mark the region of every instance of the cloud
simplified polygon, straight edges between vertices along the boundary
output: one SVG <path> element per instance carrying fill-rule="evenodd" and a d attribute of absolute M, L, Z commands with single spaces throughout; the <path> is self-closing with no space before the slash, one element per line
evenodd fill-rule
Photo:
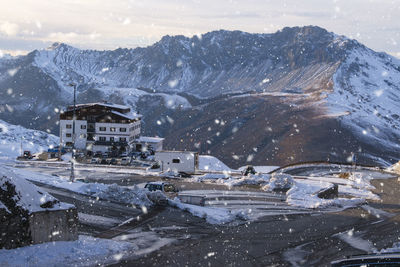
<path fill-rule="evenodd" d="M 17 35 L 19 30 L 19 26 L 17 24 L 8 22 L 9 21 L 6 21 L 0 24 L 0 32 L 6 35 L 7 36 L 15 36 Z"/>
<path fill-rule="evenodd" d="M 327 18 L 331 16 L 331 13 L 329 12 L 324 12 L 314 11 L 316 12 L 310 11 L 295 11 L 293 12 L 289 12 L 289 14 L 300 17 L 309 18 Z"/>
<path fill-rule="evenodd" d="M 58 41 L 68 43 L 80 43 L 89 40 L 94 40 L 101 37 L 101 34 L 100 34 L 96 32 L 88 33 L 83 34 L 74 32 L 53 32 L 48 35 L 45 39 L 53 41 Z"/>

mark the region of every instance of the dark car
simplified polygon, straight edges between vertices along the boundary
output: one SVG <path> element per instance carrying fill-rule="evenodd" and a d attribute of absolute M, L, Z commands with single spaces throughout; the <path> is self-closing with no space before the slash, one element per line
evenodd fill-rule
<path fill-rule="evenodd" d="M 334 267 L 347 267 L 353 266 L 351 267 L 372 266 L 386 266 L 384 267 L 393 266 L 400 266 L 400 253 L 385 253 L 381 254 L 374 254 L 366 255 L 352 256 L 345 259 L 335 261 L 331 262 L 331 266 Z"/>
<path fill-rule="evenodd" d="M 160 191 L 167 194 L 170 197 L 175 197 L 179 191 L 173 184 L 165 182 L 150 182 L 145 185 L 145 187 L 150 191 Z"/>

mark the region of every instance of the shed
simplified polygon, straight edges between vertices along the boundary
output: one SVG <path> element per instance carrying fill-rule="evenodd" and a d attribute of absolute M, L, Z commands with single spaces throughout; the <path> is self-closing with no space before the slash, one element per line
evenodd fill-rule
<path fill-rule="evenodd" d="M 22 246 L 47 242 L 58 241 L 69 241 L 78 239 L 78 218 L 75 206 L 65 203 L 60 202 L 53 197 L 10 170 L 3 168 L 0 172 L 0 234 L 0 248 L 10 249 Z"/>
<path fill-rule="evenodd" d="M 177 172 L 183 172 L 191 174 L 195 173 L 196 169 L 198 169 L 199 161 L 199 156 L 197 152 L 183 151 L 157 151 L 155 154 L 155 159 L 160 165 L 162 171 L 170 170 Z"/>

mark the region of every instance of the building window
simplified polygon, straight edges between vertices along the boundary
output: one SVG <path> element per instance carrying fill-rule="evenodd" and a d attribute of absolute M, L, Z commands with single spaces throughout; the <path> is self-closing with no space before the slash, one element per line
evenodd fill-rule
<path fill-rule="evenodd" d="M 114 127 L 110 127 L 110 131 L 112 132 L 116 132 L 116 128 Z"/>
<path fill-rule="evenodd" d="M 66 146 L 69 147 L 73 146 L 72 145 L 72 142 L 66 142 Z"/>
<path fill-rule="evenodd" d="M 86 129 L 86 125 L 81 125 L 81 129 Z"/>
<path fill-rule="evenodd" d="M 174 159 L 173 158 L 172 163 L 180 163 L 180 159 Z"/>
<path fill-rule="evenodd" d="M 99 141 L 106 141 L 106 137 L 99 137 Z"/>
<path fill-rule="evenodd" d="M 66 133 L 66 137 L 72 137 L 72 134 L 70 133 Z"/>
<path fill-rule="evenodd" d="M 121 137 L 119 138 L 120 142 L 126 142 L 126 138 L 125 137 Z"/>
<path fill-rule="evenodd" d="M 126 132 L 126 128 L 120 128 L 120 132 Z"/>
<path fill-rule="evenodd" d="M 113 142 L 114 142 L 114 137 L 110 137 L 110 141 Z"/>
<path fill-rule="evenodd" d="M 86 134 L 80 134 L 80 138 L 86 138 Z"/>
<path fill-rule="evenodd" d="M 106 127 L 99 127 L 99 130 L 102 131 L 106 131 Z"/>
<path fill-rule="evenodd" d="M 66 128 L 69 129 L 73 128 L 72 127 L 72 125 L 70 124 L 66 124 Z"/>

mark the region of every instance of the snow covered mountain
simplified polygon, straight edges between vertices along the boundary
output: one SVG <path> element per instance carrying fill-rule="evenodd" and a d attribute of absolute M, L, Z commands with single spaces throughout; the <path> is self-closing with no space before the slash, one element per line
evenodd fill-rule
<path fill-rule="evenodd" d="M 58 42 L 44 50 L 35 50 L 26 56 L 0 59 L 0 118 L 12 123 L 57 133 L 57 111 L 71 102 L 72 90 L 68 85 L 71 81 L 78 83 L 78 102 L 106 100 L 130 105 L 144 115 L 145 133 L 167 136 L 166 144 L 171 148 L 199 149 L 203 152 L 209 151 L 218 156 L 222 155 L 225 162 L 235 164 L 231 156 L 241 154 L 246 159 L 251 155 L 261 163 L 269 162 L 275 164 L 289 163 L 294 160 L 306 160 L 315 158 L 300 152 L 307 147 L 316 151 L 315 157 L 332 158 L 343 160 L 350 150 L 363 154 L 369 159 L 382 162 L 398 160 L 399 156 L 400 117 L 400 61 L 386 54 L 374 52 L 358 42 L 314 26 L 285 28 L 273 34 L 253 34 L 236 31 L 215 31 L 190 38 L 182 36 L 166 36 L 153 45 L 142 48 L 107 51 L 81 50 Z M 258 151 L 247 151 L 242 147 L 250 147 L 249 139 L 241 131 L 247 128 L 246 123 L 259 129 L 254 133 L 257 139 L 250 146 Z M 216 125 L 215 121 L 227 121 L 223 128 L 232 127 L 216 136 L 219 141 L 211 141 L 210 135 Z M 344 138 L 353 145 L 348 148 L 332 149 Z M 347 136 L 333 138 L 330 129 Z M 233 148 L 227 149 L 221 144 L 232 144 Z M 276 158 L 266 157 L 268 153 L 276 154 Z M 292 139 L 300 133 L 301 141 Z M 303 122 L 308 128 L 298 129 Z M 266 122 L 260 127 L 260 120 Z M 280 147 L 279 154 L 274 147 Z"/>

